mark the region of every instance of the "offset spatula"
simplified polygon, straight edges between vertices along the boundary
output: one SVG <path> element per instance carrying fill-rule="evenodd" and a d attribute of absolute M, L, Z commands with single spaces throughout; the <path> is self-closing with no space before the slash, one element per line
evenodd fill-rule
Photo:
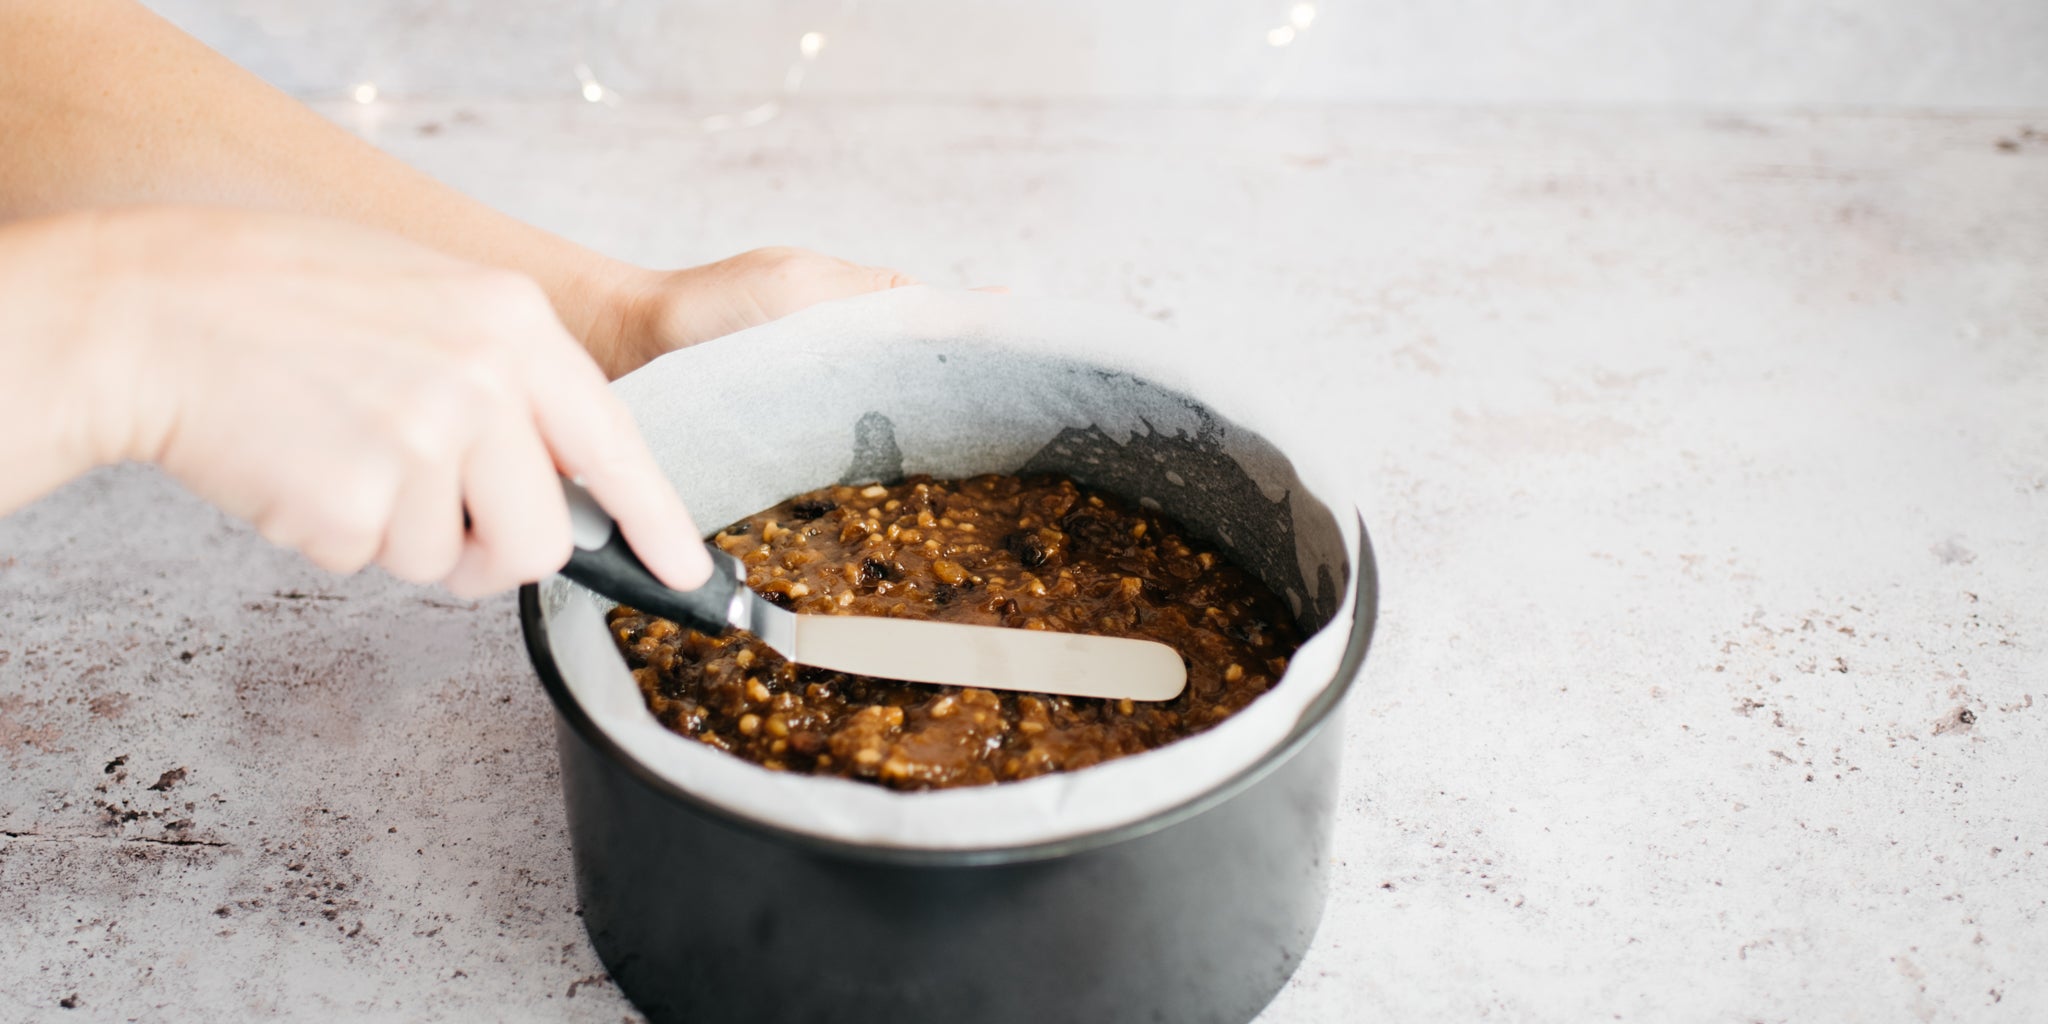
<path fill-rule="evenodd" d="M 1179 695 L 1187 678 L 1181 655 L 1162 643 L 1133 639 L 879 617 L 798 614 L 774 605 L 744 585 L 740 561 L 708 544 L 715 570 L 709 582 L 693 591 L 674 591 L 659 582 L 631 550 L 614 522 L 579 485 L 564 481 L 576 547 L 561 573 L 591 590 L 633 607 L 712 634 L 732 628 L 747 629 L 792 663 L 887 679 L 1100 698 L 1160 701 Z"/>

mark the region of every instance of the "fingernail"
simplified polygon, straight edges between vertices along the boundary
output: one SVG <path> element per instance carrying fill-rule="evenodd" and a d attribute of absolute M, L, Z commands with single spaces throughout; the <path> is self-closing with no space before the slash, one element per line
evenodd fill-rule
<path fill-rule="evenodd" d="M 681 564 L 680 573 L 683 585 L 675 589 L 691 590 L 704 585 L 713 573 L 713 565 L 708 552 L 701 544 L 691 543 L 684 545 L 680 557 Z"/>
<path fill-rule="evenodd" d="M 675 590 L 688 591 L 702 586 L 711 576 L 713 568 L 709 553 L 702 544 L 690 539 L 697 535 L 693 525 L 674 534 L 678 540 L 661 544 L 663 550 L 658 553 L 658 564 L 650 561 L 649 568 L 666 585 Z"/>

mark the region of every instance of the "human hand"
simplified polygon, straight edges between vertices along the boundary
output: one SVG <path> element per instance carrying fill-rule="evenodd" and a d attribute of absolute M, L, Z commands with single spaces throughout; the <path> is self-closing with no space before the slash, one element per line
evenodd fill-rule
<path fill-rule="evenodd" d="M 669 272 L 624 269 L 609 286 L 618 308 L 608 333 L 585 338 L 593 354 L 608 374 L 617 377 L 667 352 L 762 324 L 818 303 L 917 283 L 911 277 L 890 269 L 865 266 L 802 249 L 777 247 L 752 250 L 711 264 Z"/>
<path fill-rule="evenodd" d="M 693 589 L 711 572 L 699 533 L 596 365 L 562 326 L 541 289 L 523 276 L 473 265 L 377 232 L 333 222 L 220 210 L 159 209 L 99 215 L 90 269 L 98 295 L 85 335 L 96 351 L 93 435 L 99 461 L 133 459 L 157 463 L 199 495 L 332 572 L 352 572 L 374 561 L 406 581 L 440 582 L 458 595 L 480 595 L 539 578 L 565 564 L 571 549 L 569 521 L 557 473 L 579 478 L 614 518 L 650 571 L 674 587 Z"/>

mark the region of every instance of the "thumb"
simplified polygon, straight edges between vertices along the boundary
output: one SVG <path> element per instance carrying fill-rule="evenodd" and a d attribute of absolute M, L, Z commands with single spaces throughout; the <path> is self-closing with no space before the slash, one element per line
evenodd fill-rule
<path fill-rule="evenodd" d="M 914 277 L 897 270 L 881 267 L 860 267 L 863 278 L 861 292 L 881 291 L 915 285 L 919 283 Z"/>

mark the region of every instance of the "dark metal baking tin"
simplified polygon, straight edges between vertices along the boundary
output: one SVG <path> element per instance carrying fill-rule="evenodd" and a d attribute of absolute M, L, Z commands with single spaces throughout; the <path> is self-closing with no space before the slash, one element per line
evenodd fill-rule
<path fill-rule="evenodd" d="M 1336 711 L 1365 659 L 1376 620 L 1378 587 L 1371 543 L 1361 522 L 1355 567 L 1356 615 L 1336 677 L 1279 746 L 1223 785 L 1179 807 L 1118 828 L 1041 845 L 962 851 L 912 851 L 830 842 L 737 817 L 657 778 L 610 742 L 568 693 L 549 646 L 536 585 L 521 588 L 520 613 L 529 654 L 558 712 L 557 735 L 579 895 L 592 944 L 621 990 L 655 1022 L 1172 1022 L 1245 1022 L 1254 1018 L 1290 976 L 1311 942 L 1324 904 L 1342 737 Z"/>

